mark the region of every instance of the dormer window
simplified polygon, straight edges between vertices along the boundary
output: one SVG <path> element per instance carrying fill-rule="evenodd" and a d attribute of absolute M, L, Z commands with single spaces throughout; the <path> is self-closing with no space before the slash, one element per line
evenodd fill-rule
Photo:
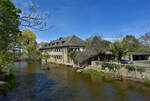
<path fill-rule="evenodd" d="M 56 42 L 56 45 L 60 44 L 58 43 L 60 42 Z"/>
<path fill-rule="evenodd" d="M 66 41 L 62 41 L 62 44 L 66 43 L 64 42 Z"/>
<path fill-rule="evenodd" d="M 56 44 L 52 43 L 52 46 Z"/>

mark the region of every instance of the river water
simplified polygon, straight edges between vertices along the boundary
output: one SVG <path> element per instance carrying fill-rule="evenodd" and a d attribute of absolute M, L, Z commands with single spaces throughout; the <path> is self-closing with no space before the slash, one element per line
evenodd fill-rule
<path fill-rule="evenodd" d="M 9 92 L 7 96 L 0 95 L 0 101 L 150 101 L 150 88 L 146 87 L 142 84 L 126 81 L 119 81 L 107 80 L 104 78 L 92 75 L 86 75 L 74 72 L 76 71 L 70 67 L 68 67 L 60 65 L 53 65 L 51 69 L 47 71 L 41 70 L 40 69 L 40 65 L 38 64 L 17 63 L 16 63 L 15 71 L 16 77 L 20 85 L 10 91 Z"/>

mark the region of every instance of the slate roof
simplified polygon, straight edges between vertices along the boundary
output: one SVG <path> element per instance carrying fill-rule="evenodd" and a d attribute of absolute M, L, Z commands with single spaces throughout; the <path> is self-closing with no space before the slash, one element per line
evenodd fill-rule
<path fill-rule="evenodd" d="M 76 36 L 71 36 L 64 38 L 60 38 L 56 40 L 52 41 L 44 46 L 46 47 L 44 48 L 52 48 L 63 47 L 67 47 L 71 46 L 74 47 L 72 46 L 77 47 L 82 47 L 86 46 L 87 42 L 86 44 L 86 41 L 83 40 Z"/>

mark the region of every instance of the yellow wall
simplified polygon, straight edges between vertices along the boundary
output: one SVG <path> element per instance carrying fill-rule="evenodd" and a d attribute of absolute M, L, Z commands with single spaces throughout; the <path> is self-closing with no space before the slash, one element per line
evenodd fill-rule
<path fill-rule="evenodd" d="M 46 53 L 47 51 L 50 56 L 51 57 L 47 60 L 50 62 L 53 62 L 61 64 L 68 64 L 73 65 L 73 63 L 74 65 L 73 60 L 70 59 L 68 55 L 68 48 L 62 48 L 61 51 L 57 52 L 59 51 L 50 51 L 46 50 Z M 57 56 L 55 55 L 59 56 L 63 56 L 62 57 L 61 59 L 57 59 L 51 56 Z M 43 52 L 45 52 L 44 50 Z"/>

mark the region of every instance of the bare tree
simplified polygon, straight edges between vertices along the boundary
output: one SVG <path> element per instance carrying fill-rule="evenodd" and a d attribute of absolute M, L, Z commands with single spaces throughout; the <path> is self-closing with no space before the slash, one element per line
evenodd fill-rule
<path fill-rule="evenodd" d="M 141 36 L 140 41 L 142 44 L 149 48 L 150 48 L 150 32 L 146 33 L 145 35 Z"/>
<path fill-rule="evenodd" d="M 105 51 L 105 46 L 104 42 L 100 36 L 96 35 L 97 36 L 89 37 L 91 38 L 87 39 L 87 43 L 88 43 L 85 49 L 86 49 L 86 50 L 80 53 L 76 56 L 76 63 L 81 64 L 86 61 L 90 58 L 94 56 L 98 55 L 102 53 L 102 55 Z"/>
<path fill-rule="evenodd" d="M 53 26 L 48 26 L 47 23 L 47 19 L 49 18 L 50 14 L 48 13 L 39 13 L 36 11 L 37 7 L 35 3 L 32 1 L 32 4 L 31 4 L 28 12 L 22 12 L 20 15 L 20 24 L 23 28 L 24 26 L 26 30 L 28 28 L 40 31 L 46 30 L 52 27 Z"/>
<path fill-rule="evenodd" d="M 139 50 L 139 51 L 144 52 L 149 52 L 150 54 L 150 32 L 147 33 L 139 38 L 139 40 L 141 44 Z"/>

